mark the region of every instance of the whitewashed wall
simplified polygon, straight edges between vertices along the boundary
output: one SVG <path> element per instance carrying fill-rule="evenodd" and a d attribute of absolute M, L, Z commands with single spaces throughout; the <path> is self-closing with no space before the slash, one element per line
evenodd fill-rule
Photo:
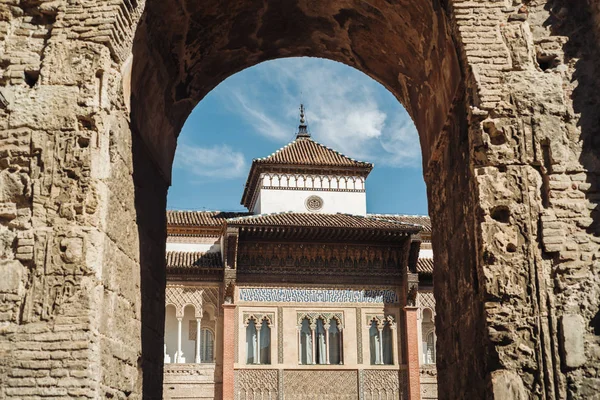
<path fill-rule="evenodd" d="M 306 207 L 305 202 L 308 197 L 315 195 L 323 198 L 324 206 L 317 212 L 326 213 L 346 213 L 360 215 L 366 215 L 365 178 L 353 176 L 274 174 L 269 173 L 261 175 L 252 211 L 255 214 L 261 214 L 292 211 L 293 212 L 310 212 Z"/>
<path fill-rule="evenodd" d="M 254 211 L 255 214 L 262 214 L 282 212 L 297 212 L 301 213 L 314 212 L 307 209 L 305 203 L 307 198 L 311 196 L 320 196 L 323 200 L 323 208 L 316 212 L 325 213 L 345 213 L 359 215 L 366 215 L 366 196 L 365 192 L 344 192 L 330 191 L 308 190 L 297 190 L 265 189 L 263 188 L 259 195 L 259 201 Z"/>

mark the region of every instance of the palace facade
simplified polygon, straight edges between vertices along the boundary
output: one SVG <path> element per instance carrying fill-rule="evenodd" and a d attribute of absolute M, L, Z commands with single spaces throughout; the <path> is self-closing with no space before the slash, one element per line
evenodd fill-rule
<path fill-rule="evenodd" d="M 168 211 L 166 315 L 164 361 L 164 397 L 168 399 L 430 399 L 437 398 L 435 359 L 434 301 L 432 291 L 433 255 L 431 248 L 431 226 L 428 216 L 367 214 L 365 182 L 374 165 L 354 160 L 318 143 L 310 137 L 302 114 L 296 139 L 270 156 L 253 161 L 242 198 L 248 213 L 180 211 Z"/>

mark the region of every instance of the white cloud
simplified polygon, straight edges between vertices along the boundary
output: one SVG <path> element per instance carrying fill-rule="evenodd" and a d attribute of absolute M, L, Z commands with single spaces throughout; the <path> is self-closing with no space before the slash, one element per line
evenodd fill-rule
<path fill-rule="evenodd" d="M 310 58 L 291 58 L 265 62 L 232 77 L 223 96 L 224 103 L 244 118 L 253 132 L 282 145 L 293 139 L 297 128 L 299 103 L 303 102 L 307 108 L 307 119 L 310 131 L 316 140 L 350 157 L 396 167 L 419 167 L 421 154 L 417 132 L 409 116 L 392 95 L 367 76 L 345 65 L 327 60 Z"/>
<path fill-rule="evenodd" d="M 417 133 L 411 120 L 399 103 L 395 104 L 391 94 L 383 100 L 381 93 L 385 90 L 365 75 L 342 64 L 320 59 L 294 58 L 266 62 L 243 73 L 245 77 L 239 79 L 227 95 L 236 105 L 230 105 L 238 110 L 257 133 L 283 145 L 293 138 L 293 133 L 297 128 L 298 108 L 300 101 L 306 105 L 309 128 L 315 139 L 351 157 L 380 164 L 399 167 L 418 167 L 420 160 L 420 150 Z"/>
<path fill-rule="evenodd" d="M 385 130 L 380 142 L 383 149 L 386 153 L 383 158 L 383 163 L 389 165 L 399 167 L 418 167 L 421 161 L 421 153 L 419 137 L 414 124 L 409 120 L 396 119 L 391 125 L 390 128 Z"/>
<path fill-rule="evenodd" d="M 234 96 L 243 109 L 238 109 L 247 119 L 252 120 L 254 128 L 261 134 L 272 139 L 276 139 L 278 140 L 285 139 L 290 136 L 285 134 L 286 127 L 276 119 L 269 116 L 265 111 L 261 109 L 259 104 L 250 105 L 251 103 L 242 92 L 235 92 Z"/>
<path fill-rule="evenodd" d="M 184 169 L 198 177 L 205 178 L 231 179 L 241 177 L 247 173 L 247 164 L 243 154 L 234 150 L 230 147 L 226 145 L 217 145 L 210 147 L 203 147 L 192 145 L 185 143 L 179 143 L 177 149 L 175 163 L 176 168 Z"/>

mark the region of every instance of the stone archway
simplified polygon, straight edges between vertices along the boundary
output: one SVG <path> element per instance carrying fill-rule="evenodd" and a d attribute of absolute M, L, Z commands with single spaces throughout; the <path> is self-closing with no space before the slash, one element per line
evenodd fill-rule
<path fill-rule="evenodd" d="M 600 343 L 598 174 L 597 79 L 592 75 L 597 64 L 596 8 L 560 2 L 436 2 L 318 2 L 230 4 L 225 8 L 217 2 L 123 0 L 103 3 L 60 0 L 0 5 L 1 98 L 0 175 L 0 319 L 0 394 L 8 398 L 38 395 L 151 398 L 160 394 L 165 276 L 163 271 L 166 193 L 178 131 L 194 105 L 219 82 L 235 72 L 270 58 L 306 55 L 329 58 L 356 67 L 382 83 L 406 106 L 420 132 L 435 247 L 439 385 L 441 398 L 589 398 L 598 386 Z"/>

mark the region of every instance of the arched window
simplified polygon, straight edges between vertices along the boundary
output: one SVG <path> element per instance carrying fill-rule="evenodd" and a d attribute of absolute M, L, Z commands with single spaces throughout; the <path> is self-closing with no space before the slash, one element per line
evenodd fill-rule
<path fill-rule="evenodd" d="M 260 364 L 271 364 L 271 329 L 267 320 L 268 319 L 263 319 L 261 324 L 260 333 Z"/>
<path fill-rule="evenodd" d="M 312 349 L 312 333 L 309 320 L 308 318 L 304 318 L 301 323 L 300 327 L 299 338 L 299 352 L 300 350 L 299 358 L 300 364 L 313 364 Z"/>
<path fill-rule="evenodd" d="M 315 348 L 316 355 L 315 358 L 316 364 L 327 364 L 326 357 L 326 332 L 324 326 L 323 319 L 319 318 L 316 322 L 315 335 L 315 341 L 316 339 Z"/>
<path fill-rule="evenodd" d="M 394 365 L 393 354 L 393 337 L 391 328 L 391 324 L 389 321 L 385 321 L 384 326 L 382 332 L 382 360 L 383 364 L 388 365 Z"/>
<path fill-rule="evenodd" d="M 342 364 L 342 344 L 341 331 L 337 319 L 333 318 L 330 320 L 329 333 L 329 363 L 335 365 Z"/>
<path fill-rule="evenodd" d="M 377 321 L 373 320 L 371 323 L 369 331 L 370 353 L 371 365 L 375 365 L 382 364 L 381 345 L 381 337 L 380 332 Z"/>
<path fill-rule="evenodd" d="M 377 319 L 373 319 L 371 322 L 369 332 L 370 345 L 371 363 L 373 365 L 394 365 L 394 353 L 392 325 L 393 321 L 388 319 L 390 317 L 383 319 L 383 323 Z"/>
<path fill-rule="evenodd" d="M 212 331 L 206 328 L 201 329 L 200 351 L 201 357 L 202 362 L 210 363 L 214 361 L 214 335 Z"/>
<path fill-rule="evenodd" d="M 436 341 L 434 329 L 433 314 L 432 310 L 428 308 L 424 308 L 422 314 L 423 315 L 422 320 L 421 326 L 422 336 L 422 364 L 435 364 L 435 341 Z"/>
<path fill-rule="evenodd" d="M 435 334 L 432 330 L 427 336 L 425 354 L 425 363 L 428 364 L 435 364 L 436 360 L 436 354 L 435 343 L 436 341 Z"/>
<path fill-rule="evenodd" d="M 246 341 L 247 355 L 246 364 L 254 364 L 258 363 L 257 333 L 256 324 L 255 319 L 249 319 L 246 329 Z"/>

